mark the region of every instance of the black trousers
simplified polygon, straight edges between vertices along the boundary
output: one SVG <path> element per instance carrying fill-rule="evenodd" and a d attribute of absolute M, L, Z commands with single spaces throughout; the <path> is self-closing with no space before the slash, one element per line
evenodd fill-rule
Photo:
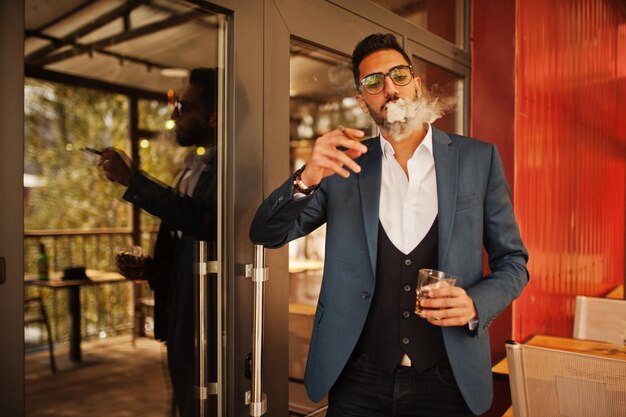
<path fill-rule="evenodd" d="M 365 355 L 355 355 L 351 357 L 339 378 L 330 391 L 327 417 L 344 417 L 351 416 L 374 417 L 402 416 L 425 417 L 474 417 L 464 402 L 449 365 L 435 366 L 421 373 L 410 367 L 398 366 L 392 375 L 383 371 Z"/>

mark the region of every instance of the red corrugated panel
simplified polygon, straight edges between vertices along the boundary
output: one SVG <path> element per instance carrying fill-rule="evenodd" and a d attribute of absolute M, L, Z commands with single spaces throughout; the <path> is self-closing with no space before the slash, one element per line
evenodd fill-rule
<path fill-rule="evenodd" d="M 537 333 L 571 336 L 576 295 L 600 295 L 623 281 L 624 270 L 626 143 L 622 118 L 626 114 L 624 97 L 625 19 L 619 12 L 613 0 L 525 0 L 517 2 L 517 49 L 515 140 L 515 208 L 525 242 L 530 252 L 531 283 L 520 299 L 515 302 L 513 310 L 513 335 L 518 341 Z"/>

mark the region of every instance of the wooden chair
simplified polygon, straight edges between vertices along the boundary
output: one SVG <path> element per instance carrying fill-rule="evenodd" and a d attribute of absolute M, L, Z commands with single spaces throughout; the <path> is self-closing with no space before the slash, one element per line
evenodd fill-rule
<path fill-rule="evenodd" d="M 50 366 L 53 373 L 56 373 L 56 366 L 54 354 L 51 329 L 46 311 L 41 296 L 30 296 L 25 298 L 24 303 L 24 326 L 35 324 L 43 324 L 46 329 L 48 341 L 48 346 L 50 358 Z"/>
<path fill-rule="evenodd" d="M 621 300 L 581 296 L 577 296 L 576 301 L 575 320 L 574 324 L 573 337 L 579 339 L 593 340 L 622 345 L 626 344 L 626 300 Z"/>
<path fill-rule="evenodd" d="M 153 312 L 154 308 L 154 300 L 153 296 L 143 296 L 144 292 L 142 287 L 146 284 L 142 282 L 133 282 L 133 319 L 132 342 L 134 347 L 137 337 L 144 337 L 148 336 L 153 337 L 153 334 L 149 335 L 146 332 L 146 320 L 147 318 L 146 309 Z"/>
<path fill-rule="evenodd" d="M 506 345 L 514 417 L 587 417 L 591 416 L 626 417 L 626 361 L 622 360 L 520 344 L 512 342 Z"/>

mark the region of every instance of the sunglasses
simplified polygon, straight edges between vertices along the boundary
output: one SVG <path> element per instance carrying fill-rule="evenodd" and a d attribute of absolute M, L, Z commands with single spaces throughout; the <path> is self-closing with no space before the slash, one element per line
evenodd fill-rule
<path fill-rule="evenodd" d="M 383 91 L 385 83 L 385 77 L 389 77 L 396 86 L 404 86 L 410 83 L 414 76 L 412 66 L 406 65 L 399 65 L 394 67 L 387 73 L 376 73 L 370 74 L 362 78 L 360 81 L 362 88 L 370 94 L 378 94 Z"/>

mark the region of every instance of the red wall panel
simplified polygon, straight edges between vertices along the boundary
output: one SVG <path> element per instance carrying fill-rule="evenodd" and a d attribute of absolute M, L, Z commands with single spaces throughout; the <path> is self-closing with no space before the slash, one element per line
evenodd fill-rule
<path fill-rule="evenodd" d="M 471 2 L 471 46 L 472 60 L 470 132 L 471 136 L 497 145 L 504 167 L 507 180 L 511 188 L 512 199 L 515 206 L 515 198 L 513 186 L 515 169 L 514 150 L 515 68 L 515 0 L 501 0 L 496 2 L 489 0 L 476 0 Z M 512 338 L 512 310 L 508 308 L 499 315 L 490 328 L 491 349 L 493 363 L 497 362 L 505 356 L 505 341 Z M 487 261 L 485 256 L 485 266 Z"/>
<path fill-rule="evenodd" d="M 518 341 L 537 333 L 571 336 L 576 295 L 600 295 L 624 280 L 625 200 L 625 178 L 626 140 L 622 118 L 625 113 L 624 96 L 625 19 L 612 0 L 525 0 L 517 2 L 516 25 L 515 170 L 514 181 L 516 214 L 530 255 L 531 283 L 513 306 L 513 335 Z"/>

